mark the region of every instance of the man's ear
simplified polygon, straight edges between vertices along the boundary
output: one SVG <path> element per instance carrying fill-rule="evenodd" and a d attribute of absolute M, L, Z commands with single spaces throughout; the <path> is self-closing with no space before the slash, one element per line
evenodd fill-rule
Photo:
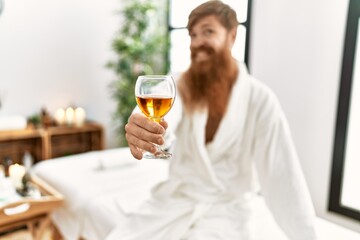
<path fill-rule="evenodd" d="M 231 35 L 233 42 L 235 42 L 237 34 L 237 31 L 238 27 L 237 26 L 233 28 L 230 33 L 231 33 Z"/>
<path fill-rule="evenodd" d="M 237 26 L 235 27 L 229 31 L 229 38 L 231 46 L 231 48 L 234 44 L 237 36 L 237 31 L 238 27 Z"/>

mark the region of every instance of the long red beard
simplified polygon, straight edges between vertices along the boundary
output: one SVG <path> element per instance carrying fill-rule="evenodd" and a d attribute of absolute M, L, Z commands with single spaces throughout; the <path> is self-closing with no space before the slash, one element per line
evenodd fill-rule
<path fill-rule="evenodd" d="M 227 109 L 227 105 L 232 86 L 236 79 L 238 72 L 236 61 L 231 55 L 230 50 L 226 47 L 217 53 L 211 48 L 203 46 L 203 47 L 196 49 L 192 49 L 192 55 L 191 53 L 192 62 L 190 67 L 183 75 L 179 83 L 179 90 L 185 104 L 185 108 L 188 112 L 192 112 L 196 109 L 201 108 L 208 107 L 209 111 L 209 117 L 222 118 Z M 193 60 L 199 51 L 205 51 L 211 55 L 208 61 L 197 63 Z"/>

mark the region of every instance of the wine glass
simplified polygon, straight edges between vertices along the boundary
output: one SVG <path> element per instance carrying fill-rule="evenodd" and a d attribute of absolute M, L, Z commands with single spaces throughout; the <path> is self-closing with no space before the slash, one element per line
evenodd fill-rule
<path fill-rule="evenodd" d="M 175 84 L 173 78 L 169 75 L 143 75 L 138 77 L 136 82 L 135 89 L 135 95 L 137 104 L 142 112 L 151 120 L 160 123 L 165 115 L 169 112 L 174 102 L 176 94 L 176 89 Z M 143 158 L 154 159 L 166 159 L 171 158 L 172 154 L 162 149 L 160 145 L 154 144 L 157 150 L 155 154 L 149 153 L 151 152 L 146 152 L 143 154 Z"/>

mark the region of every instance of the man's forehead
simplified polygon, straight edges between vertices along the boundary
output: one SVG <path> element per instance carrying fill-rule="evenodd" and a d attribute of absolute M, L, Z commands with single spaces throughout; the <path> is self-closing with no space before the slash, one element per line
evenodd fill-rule
<path fill-rule="evenodd" d="M 208 15 L 199 19 L 192 27 L 189 31 L 190 33 L 193 30 L 197 28 L 202 28 L 210 26 L 221 26 L 222 28 L 222 25 L 218 19 L 215 15 Z"/>

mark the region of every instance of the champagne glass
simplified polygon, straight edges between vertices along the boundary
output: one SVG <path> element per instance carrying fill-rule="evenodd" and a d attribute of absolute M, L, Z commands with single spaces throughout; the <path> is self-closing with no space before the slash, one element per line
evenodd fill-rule
<path fill-rule="evenodd" d="M 151 120 L 160 123 L 165 115 L 169 112 L 174 102 L 176 94 L 176 89 L 175 84 L 173 78 L 169 75 L 144 75 L 138 77 L 136 82 L 135 89 L 135 95 L 137 104 L 142 112 Z M 172 154 L 162 149 L 160 145 L 154 144 L 157 149 L 155 154 L 148 152 L 143 153 L 143 158 L 154 159 L 166 159 L 171 158 Z"/>

